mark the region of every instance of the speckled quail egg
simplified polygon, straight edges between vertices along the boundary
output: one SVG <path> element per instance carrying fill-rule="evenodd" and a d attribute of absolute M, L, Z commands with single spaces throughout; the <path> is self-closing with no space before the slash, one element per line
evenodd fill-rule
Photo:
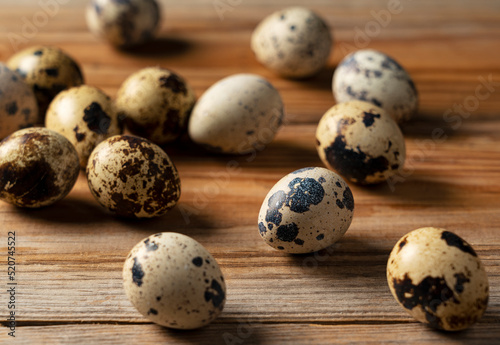
<path fill-rule="evenodd" d="M 90 156 L 86 170 L 89 188 L 94 196 L 101 205 L 118 215 L 127 217 L 146 218 L 161 216 L 175 206 L 180 196 L 180 179 L 176 167 L 165 152 L 155 144 L 143 138 L 127 135 L 118 135 L 105 140 L 96 147 Z"/>
<path fill-rule="evenodd" d="M 265 79 L 259 76 L 250 74 L 236 74 L 223 79 L 211 86 L 200 98 L 194 108 L 189 121 L 188 131 L 191 139 L 211 151 L 216 152 L 234 154 L 245 154 L 259 150 L 271 142 L 282 123 L 284 110 L 282 101 L 278 91 Z"/>
<path fill-rule="evenodd" d="M 158 144 L 163 144 L 173 141 L 186 132 L 188 119 L 196 100 L 195 93 L 185 80 L 176 74 L 166 69 L 155 67 L 140 70 L 129 77 L 122 85 L 118 92 L 116 103 L 120 116 L 125 119 L 125 124 L 132 133 L 146 138 Z"/>
<path fill-rule="evenodd" d="M 335 173 L 327 169 L 319 167 L 310 167 L 295 171 L 287 175 L 277 182 L 269 192 L 264 200 L 259 213 L 258 222 L 259 233 L 266 243 L 276 249 L 289 253 L 309 253 L 323 249 L 337 242 L 345 233 L 351 224 L 354 208 L 354 200 L 351 190 L 342 178 Z"/>
<path fill-rule="evenodd" d="M 311 76 L 318 73 L 325 65 L 330 54 L 332 43 L 332 39 L 329 28 L 323 19 L 309 9 L 301 7 L 291 7 L 276 12 L 267 17 L 257 26 L 252 35 L 251 42 L 251 47 L 258 61 L 268 68 L 286 77 L 299 78 Z"/>
<path fill-rule="evenodd" d="M 318 154 L 325 165 L 331 169 L 335 170 L 344 177 L 355 183 L 364 184 L 372 184 L 381 182 L 399 173 L 403 167 L 406 154 L 404 137 L 395 121 L 382 109 L 370 103 L 361 101 L 352 101 L 335 105 L 324 114 L 319 123 L 316 131 L 317 147 Z"/>
<path fill-rule="evenodd" d="M 161 18 L 161 12 L 157 1 L 153 0 L 129 0 L 125 1 L 111 0 L 94 0 L 87 6 L 86 16 L 87 24 L 91 32 L 95 35 L 103 38 L 113 45 L 120 47 L 124 47 L 136 45 L 147 41 L 154 37 L 156 31 L 159 26 Z"/>
<path fill-rule="evenodd" d="M 0 199 L 11 204 L 21 207 L 36 208 L 50 205 L 63 198 L 68 194 L 76 182 L 79 174 L 78 156 L 74 148 L 66 138 L 55 132 L 45 128 L 27 128 L 16 132 L 4 139 L 0 144 Z"/>
<path fill-rule="evenodd" d="M 382 108 L 398 123 L 409 120 L 416 112 L 418 107 L 418 94 L 414 83 L 412 79 L 405 69 L 392 58 L 385 54 L 374 50 L 367 49 L 354 52 L 345 57 L 335 70 L 332 83 L 333 91 L 337 103 L 346 102 L 352 100 L 360 100 L 370 102 Z"/>
<path fill-rule="evenodd" d="M 63 135 L 73 144 L 76 149 L 80 159 L 80 165 L 82 169 L 86 169 L 88 158 L 92 151 L 98 143 L 111 136 L 117 135 L 121 133 L 121 128 L 114 105 L 110 97 L 97 88 L 91 86 L 83 85 L 62 92 L 58 94 L 49 107 L 45 118 L 46 127 L 55 131 Z"/>
<path fill-rule="evenodd" d="M 20 129 L 26 128 L 41 123 L 38 114 L 38 108 L 35 96 L 32 89 L 25 83 L 19 75 L 11 70 L 2 63 L 0 63 L 0 140 Z"/>
<path fill-rule="evenodd" d="M 75 61 L 60 49 L 52 47 L 32 47 L 21 51 L 14 55 L 8 60 L 7 64 L 9 68 L 16 71 L 24 78 L 25 82 L 33 88 L 37 100 L 42 124 L 47 109 L 53 98 L 60 92 L 71 87 L 83 84 L 84 79 L 79 66 Z"/>
<path fill-rule="evenodd" d="M 139 312 L 151 321 L 169 328 L 180 329 L 193 329 L 205 326 L 214 320 L 222 312 L 226 298 L 226 287 L 222 273 L 215 259 L 202 245 L 190 237 L 177 233 L 166 232 L 153 235 L 139 242 L 128 255 L 123 268 L 123 279 L 125 292 L 128 298 Z"/>
<path fill-rule="evenodd" d="M 428 227 L 412 231 L 399 240 L 391 252 L 387 266 L 387 278 L 390 289 L 394 297 L 402 307 L 417 320 L 439 329 L 451 331 L 463 330 L 479 320 L 486 309 L 489 295 L 489 287 L 487 275 L 481 262 L 473 248 L 465 241 L 455 234 L 444 229 Z"/>

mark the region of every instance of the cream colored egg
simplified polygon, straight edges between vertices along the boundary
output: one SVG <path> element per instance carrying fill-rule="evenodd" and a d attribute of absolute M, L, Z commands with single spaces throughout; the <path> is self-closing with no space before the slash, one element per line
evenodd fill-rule
<path fill-rule="evenodd" d="M 189 237 L 178 233 L 166 232 L 153 235 L 139 242 L 128 255 L 123 268 L 123 282 L 125 291 L 128 298 L 137 310 L 148 319 L 166 327 L 178 329 L 192 329 L 202 327 L 210 323 L 222 312 L 226 298 L 226 288 L 223 275 L 215 259 L 200 243 Z"/>
<path fill-rule="evenodd" d="M 394 297 L 403 308 L 417 320 L 439 329 L 451 331 L 463 330 L 479 320 L 485 311 L 487 306 L 489 294 L 489 285 L 485 269 L 473 248 L 465 241 L 455 234 L 444 229 L 428 227 L 412 231 L 399 240 L 391 252 L 387 266 L 387 278 L 390 289 Z"/>
<path fill-rule="evenodd" d="M 27 84 L 33 88 L 37 100 L 42 124 L 47 109 L 50 103 L 59 92 L 74 86 L 78 86 L 84 83 L 84 79 L 80 67 L 73 59 L 60 49 L 53 47 L 34 46 L 21 51 L 12 56 L 7 62 L 8 67 L 21 75 Z"/>
<path fill-rule="evenodd" d="M 109 0 L 92 0 L 87 7 L 86 16 L 87 25 L 92 33 L 98 37 L 102 37 L 113 45 L 120 47 L 127 47 L 143 43 L 153 38 L 159 26 L 161 19 L 161 12 L 157 1 L 153 0 L 129 0 L 125 1 Z"/>
<path fill-rule="evenodd" d="M 96 145 L 108 137 L 120 134 L 122 130 L 117 115 L 113 102 L 107 95 L 100 90 L 92 86 L 82 85 L 62 92 L 56 96 L 50 105 L 47 112 L 45 121 L 46 127 L 55 131 L 65 136 L 74 146 L 79 156 L 81 169 L 86 169 L 88 158 Z"/>
<path fill-rule="evenodd" d="M 354 208 L 354 200 L 351 190 L 341 177 L 328 169 L 317 167 L 310 167 L 295 171 L 287 175 L 277 182 L 267 195 L 260 209 L 258 221 L 259 233 L 266 243 L 276 249 L 289 253 L 309 253 L 323 249 L 338 241 L 345 233 L 351 224 Z"/>
<path fill-rule="evenodd" d="M 370 103 L 361 101 L 352 101 L 344 103 L 337 104 L 326 112 L 319 122 L 316 133 L 316 145 L 319 156 L 325 165 L 349 180 L 361 184 L 371 184 L 381 182 L 399 173 L 403 167 L 406 155 L 404 137 L 396 122 L 382 109 Z"/>
<path fill-rule="evenodd" d="M 16 132 L 4 139 L 0 144 L 0 199 L 4 201 L 20 207 L 36 208 L 50 205 L 62 199 L 70 192 L 77 180 L 79 172 L 78 156 L 74 148 L 66 138 L 55 132 L 45 128 L 28 128 Z"/>
<path fill-rule="evenodd" d="M 329 28 L 323 19 L 314 12 L 309 9 L 301 7 L 291 7 L 276 12 L 267 17 L 257 26 L 252 35 L 251 42 L 251 47 L 256 56 L 257 60 L 270 69 L 285 77 L 299 78 L 308 77 L 318 73 L 325 65 L 329 57 L 332 45 L 332 39 Z"/>
<path fill-rule="evenodd" d="M 22 129 L 41 123 L 39 117 L 38 108 L 35 96 L 32 89 L 25 83 L 19 75 L 11 70 L 2 63 L 0 63 L 0 140 L 6 137 L 16 131 Z"/>
<path fill-rule="evenodd" d="M 365 49 L 354 52 L 345 57 L 335 70 L 332 85 L 335 98 L 338 103 L 354 100 L 360 100 L 370 102 L 382 108 L 398 123 L 409 120 L 417 112 L 418 104 L 418 93 L 412 79 L 406 70 L 397 62 L 392 58 L 385 54 L 372 49 Z"/>
<path fill-rule="evenodd" d="M 238 74 L 223 79 L 210 87 L 200 98 L 194 108 L 190 118 L 188 130 L 190 138 L 196 143 L 211 151 L 232 154 L 245 154 L 260 150 L 272 141 L 283 120 L 283 104 L 278 91 L 265 79 L 259 76 L 250 74 Z"/>
<path fill-rule="evenodd" d="M 92 194 L 101 205 L 120 216 L 142 218 L 148 218 L 161 216 L 175 206 L 180 196 L 180 179 L 176 167 L 167 154 L 158 146 L 146 139 L 128 135 L 118 135 L 105 140 L 96 147 L 89 158 L 86 170 L 89 188 Z"/>
<path fill-rule="evenodd" d="M 187 129 L 188 118 L 196 101 L 196 97 L 194 92 L 184 79 L 173 72 L 164 68 L 150 67 L 136 72 L 126 79 L 118 91 L 116 103 L 120 116 L 124 118 L 126 127 L 134 134 L 148 139 L 158 144 L 165 144 L 173 141 L 185 133 Z"/>

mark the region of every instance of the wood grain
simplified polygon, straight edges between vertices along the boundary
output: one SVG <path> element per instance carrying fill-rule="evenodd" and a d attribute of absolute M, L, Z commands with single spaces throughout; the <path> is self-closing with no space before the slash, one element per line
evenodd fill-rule
<path fill-rule="evenodd" d="M 274 183 L 287 173 L 306 166 L 322 166 L 315 149 L 314 137 L 317 121 L 334 102 L 331 92 L 331 76 L 335 67 L 348 50 L 356 46 L 356 32 L 375 19 L 371 13 L 387 9 L 387 1 L 308 1 L 306 5 L 320 12 L 333 28 L 336 43 L 328 65 L 319 76 L 301 82 L 278 78 L 255 61 L 248 44 L 252 30 L 263 16 L 292 3 L 290 1 L 244 1 L 220 18 L 209 0 L 161 1 L 166 18 L 157 41 L 136 52 L 116 51 L 88 33 L 83 16 L 84 0 L 73 0 L 62 6 L 35 35 L 19 48 L 41 44 L 60 46 L 81 63 L 88 84 L 95 85 L 114 96 L 123 79 L 143 66 L 158 65 L 173 69 L 185 77 L 199 95 L 218 79 L 234 73 L 249 72 L 265 76 L 280 90 L 287 109 L 286 125 L 263 151 L 240 157 L 209 155 L 184 139 L 165 148 L 178 167 L 182 182 L 182 195 L 179 205 L 164 217 L 143 221 L 125 221 L 108 214 L 92 199 L 83 174 L 68 197 L 54 206 L 39 210 L 20 210 L 1 202 L 0 208 L 2 263 L 5 259 L 7 231 L 16 231 L 18 280 L 16 344 L 134 344 L 140 343 L 204 344 L 348 344 L 355 343 L 436 344 L 496 344 L 500 338 L 500 100 L 500 1 L 402 1 L 403 11 L 391 16 L 390 23 L 370 39 L 368 46 L 395 56 L 413 75 L 422 100 L 417 118 L 403 127 L 408 153 L 405 179 L 392 188 L 387 184 L 370 187 L 351 186 L 356 202 L 355 218 L 345 237 L 329 249 L 316 254 L 291 256 L 273 250 L 260 239 L 255 223 L 262 200 Z M 445 227 L 465 238 L 476 249 L 486 268 L 490 284 L 490 306 L 479 324 L 464 332 L 450 334 L 434 331 L 414 321 L 392 298 L 385 279 L 385 266 L 391 248 L 402 235 L 421 226 Z M 216 257 L 224 273 L 228 284 L 228 301 L 221 317 L 205 329 L 189 332 L 171 331 L 147 322 L 128 302 L 121 286 L 121 270 L 126 253 L 142 238 L 159 231 L 178 231 L 197 239 Z M 41 8 L 35 0 L 16 0 L 0 9 L 0 60 L 5 60 L 16 51 L 9 41 L 9 34 L 22 34 L 22 18 L 32 18 Z M 475 105 L 470 103 L 482 78 L 491 78 L 491 93 Z M 447 122 L 442 115 L 457 104 L 472 107 L 469 115 Z M 0 342 L 7 344 L 6 299 L 2 293 Z M 432 140 L 434 131 L 442 129 L 446 140 Z M 5 290 L 7 274 L 0 273 L 1 291 Z"/>

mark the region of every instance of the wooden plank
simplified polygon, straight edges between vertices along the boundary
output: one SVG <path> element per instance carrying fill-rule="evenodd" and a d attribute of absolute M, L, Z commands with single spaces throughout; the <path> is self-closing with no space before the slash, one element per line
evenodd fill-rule
<path fill-rule="evenodd" d="M 373 13 L 387 9 L 387 1 L 342 1 L 310 0 L 306 4 L 321 13 L 334 29 L 336 43 L 327 66 L 319 76 L 301 82 L 278 78 L 256 62 L 248 44 L 252 29 L 264 15 L 290 4 L 287 0 L 243 2 L 220 18 L 210 0 L 162 1 L 166 17 L 157 41 L 144 47 L 142 52 L 119 52 L 93 37 L 87 30 L 82 12 L 87 0 L 73 0 L 62 6 L 36 34 L 21 46 L 49 44 L 61 47 L 80 61 L 89 84 L 99 86 L 113 97 L 124 78 L 142 67 L 157 65 L 171 68 L 185 77 L 199 95 L 218 79 L 234 73 L 249 72 L 265 76 L 280 90 L 287 109 L 285 126 L 270 145 L 254 154 L 240 157 L 207 154 L 185 139 L 165 147 L 180 171 L 183 192 L 178 206 L 164 217 L 143 221 L 124 221 L 101 209 L 90 194 L 83 173 L 69 196 L 54 206 L 39 210 L 21 210 L 0 202 L 0 222 L 5 240 L 7 231 L 16 231 L 18 282 L 16 299 L 17 317 L 16 344 L 126 344 L 166 342 L 180 344 L 312 344 L 327 343 L 496 344 L 500 338 L 500 156 L 500 50 L 500 3 L 486 0 L 454 2 L 402 1 L 403 12 L 392 15 L 390 23 L 370 39 L 369 47 L 394 55 L 413 75 L 422 101 L 417 119 L 403 126 L 408 151 L 404 182 L 367 187 L 352 186 L 356 207 L 353 223 L 343 239 L 326 251 L 309 255 L 286 255 L 265 245 L 258 234 L 256 221 L 261 202 L 274 183 L 287 173 L 306 166 L 322 166 L 315 149 L 316 122 L 334 102 L 331 90 L 331 77 L 338 62 L 356 43 L 356 32 L 374 19 Z M 490 281 L 490 302 L 484 318 L 468 331 L 450 334 L 431 330 L 413 320 L 392 298 L 385 279 L 385 267 L 391 247 L 405 233 L 421 226 L 443 226 L 469 240 L 483 261 Z M 211 326 L 192 332 L 171 331 L 149 323 L 128 302 L 121 286 L 121 270 L 125 256 L 135 243 L 154 232 L 177 231 L 199 240 L 220 263 L 228 284 L 228 299 L 223 314 Z M 31 18 L 42 9 L 36 0 L 16 0 L 0 10 L 0 60 L 5 60 L 15 51 L 8 34 L 22 34 L 22 17 Z M 490 78 L 491 92 L 470 111 L 470 116 L 447 121 L 443 113 L 471 100 L 482 80 Z M 8 343 L 6 321 L 2 319 L 0 342 Z M 446 140 L 433 140 L 433 132 L 442 129 Z M 0 287 L 6 286 L 7 274 L 0 274 Z M 0 250 L 5 258 L 5 242 L 1 239 Z M 0 314 L 6 315 L 7 308 L 1 303 Z M 238 168 L 228 171 L 228 163 Z"/>

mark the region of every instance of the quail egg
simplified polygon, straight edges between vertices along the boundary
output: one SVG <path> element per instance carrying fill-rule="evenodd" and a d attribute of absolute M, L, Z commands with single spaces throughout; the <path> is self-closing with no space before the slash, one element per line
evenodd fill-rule
<path fill-rule="evenodd" d="M 86 169 L 88 158 L 92 151 L 98 143 L 111 136 L 121 134 L 121 128 L 112 100 L 100 90 L 92 86 L 82 85 L 62 92 L 56 96 L 50 105 L 47 112 L 45 121 L 46 127 L 55 131 L 63 135 L 74 145 L 80 158 L 80 165 L 82 169 Z"/>
<path fill-rule="evenodd" d="M 166 69 L 154 67 L 142 69 L 129 77 L 122 85 L 118 92 L 116 103 L 121 117 L 125 118 L 125 124 L 132 133 L 146 138 L 157 144 L 163 144 L 173 141 L 186 132 L 188 119 L 196 100 L 195 93 L 182 77 Z"/>
<path fill-rule="evenodd" d="M 216 152 L 234 154 L 245 154 L 259 150 L 271 142 L 282 123 L 283 117 L 283 103 L 278 91 L 265 79 L 259 76 L 250 74 L 236 74 L 223 79 L 211 86 L 200 98 L 194 108 L 189 121 L 188 131 L 191 139 L 211 151 Z"/>
<path fill-rule="evenodd" d="M 402 170 L 406 155 L 404 137 L 395 121 L 382 109 L 370 103 L 361 101 L 352 101 L 344 103 L 337 104 L 326 112 L 319 122 L 316 133 L 316 143 L 318 154 L 325 165 L 331 169 L 335 170 L 350 181 L 361 184 L 372 184 L 381 182 L 397 174 Z"/>
<path fill-rule="evenodd" d="M 351 190 L 341 177 L 328 169 L 317 167 L 310 167 L 295 171 L 285 176 L 274 185 L 265 198 L 260 210 L 258 220 L 259 233 L 266 243 L 276 249 L 289 253 L 309 253 L 323 249 L 337 242 L 345 233 L 351 224 L 354 208 L 354 200 Z"/>
<path fill-rule="evenodd" d="M 202 327 L 210 323 L 222 312 L 226 298 L 226 288 L 222 272 L 213 256 L 199 243 L 186 235 L 170 232 L 166 232 L 153 235 L 139 242 L 130 252 L 123 267 L 123 279 L 124 287 L 127 297 L 138 311 L 148 319 L 163 326 L 176 329 L 193 329 Z"/>
<path fill-rule="evenodd" d="M 154 37 L 161 20 L 161 13 L 157 1 L 153 0 L 129 0 L 125 1 L 109 0 L 94 0 L 87 6 L 86 17 L 87 25 L 92 33 L 98 37 L 102 37 L 111 44 L 118 47 L 124 47 L 136 45 L 147 41 Z"/>
<path fill-rule="evenodd" d="M 11 70 L 2 63 L 0 63 L 0 140 L 20 129 L 26 128 L 41 123 L 38 114 L 38 108 L 33 90 L 25 83 L 19 75 Z"/>
<path fill-rule="evenodd" d="M 400 123 L 408 120 L 416 113 L 418 106 L 418 94 L 414 83 L 412 79 L 405 69 L 392 58 L 385 54 L 374 50 L 367 49 L 354 52 L 345 57 L 335 70 L 332 85 L 335 98 L 337 103 L 346 102 L 352 100 L 360 100 L 370 102 L 384 109 L 396 122 Z"/>
<path fill-rule="evenodd" d="M 176 167 L 165 152 L 155 144 L 143 138 L 127 135 L 118 135 L 105 140 L 96 147 L 89 158 L 86 172 L 90 191 L 101 205 L 120 216 L 142 218 L 150 218 L 162 215 L 175 206 L 180 196 L 180 180 Z"/>
<path fill-rule="evenodd" d="M 75 184 L 79 174 L 78 156 L 74 148 L 68 140 L 58 133 L 45 128 L 28 128 L 15 132 L 0 143 L 0 199 L 16 206 L 30 208 L 36 208 L 50 205 L 63 198 L 68 194 Z"/>
<path fill-rule="evenodd" d="M 474 249 L 465 241 L 455 234 L 444 229 L 428 227 L 412 231 L 399 240 L 391 252 L 387 266 L 387 278 L 390 289 L 394 297 L 403 308 L 417 320 L 438 329 L 452 331 L 463 330 L 479 320 L 486 309 L 489 295 L 489 286 L 486 272 Z"/>
<path fill-rule="evenodd" d="M 21 51 L 11 57 L 7 62 L 9 68 L 19 73 L 24 79 L 27 84 L 33 88 L 37 100 L 42 124 L 47 109 L 53 98 L 60 92 L 71 87 L 83 84 L 84 79 L 79 66 L 75 61 L 60 49 L 52 47 L 32 47 Z"/>
<path fill-rule="evenodd" d="M 332 44 L 332 39 L 329 28 L 323 19 L 314 12 L 309 9 L 301 7 L 291 7 L 276 12 L 267 17 L 257 26 L 252 35 L 251 42 L 251 47 L 258 61 L 268 68 L 286 77 L 299 78 L 308 77 L 318 73 L 325 65 L 329 57 Z"/>

